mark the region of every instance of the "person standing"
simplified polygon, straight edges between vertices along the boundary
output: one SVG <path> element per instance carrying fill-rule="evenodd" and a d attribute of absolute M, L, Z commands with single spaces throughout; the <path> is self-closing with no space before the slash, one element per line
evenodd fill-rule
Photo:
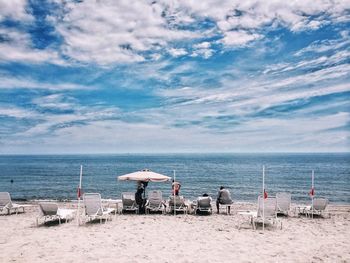
<path fill-rule="evenodd" d="M 143 187 L 139 187 L 137 190 L 137 192 L 135 194 L 135 201 L 138 206 L 139 212 L 139 214 L 143 214 L 145 213 L 145 209 L 146 199 L 143 198 L 144 189 Z"/>

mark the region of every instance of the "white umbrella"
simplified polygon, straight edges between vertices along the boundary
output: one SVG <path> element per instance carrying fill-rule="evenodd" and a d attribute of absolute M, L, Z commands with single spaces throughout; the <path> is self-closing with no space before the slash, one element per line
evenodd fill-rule
<path fill-rule="evenodd" d="M 147 169 L 143 169 L 143 170 L 127 174 L 123 175 L 118 177 L 118 180 L 123 181 L 134 181 L 153 182 L 163 182 L 170 181 L 171 179 L 171 177 L 167 176 L 157 173 L 151 171 Z"/>
<path fill-rule="evenodd" d="M 143 170 L 127 174 L 123 175 L 118 177 L 118 180 L 123 181 L 128 181 L 149 182 L 164 182 L 172 180 L 170 179 L 172 178 L 158 173 L 153 172 L 148 169 L 143 169 Z M 145 198 L 145 190 L 143 193 Z M 144 185 L 146 187 L 147 185 L 148 184 Z"/>

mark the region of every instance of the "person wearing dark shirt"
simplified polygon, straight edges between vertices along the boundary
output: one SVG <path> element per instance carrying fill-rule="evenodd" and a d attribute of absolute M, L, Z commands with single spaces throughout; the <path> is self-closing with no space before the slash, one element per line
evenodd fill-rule
<path fill-rule="evenodd" d="M 136 193 L 135 194 L 135 199 L 136 203 L 138 206 L 139 210 L 139 214 L 143 214 L 145 213 L 145 209 L 146 199 L 143 199 L 143 195 L 144 189 L 145 188 L 141 187 L 139 188 L 138 188 Z"/>

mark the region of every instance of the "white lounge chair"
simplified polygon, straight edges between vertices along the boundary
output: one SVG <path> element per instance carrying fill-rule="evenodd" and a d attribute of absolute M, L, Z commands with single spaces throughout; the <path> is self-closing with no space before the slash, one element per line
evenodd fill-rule
<path fill-rule="evenodd" d="M 171 213 L 175 211 L 174 210 L 177 212 L 185 212 L 183 213 L 187 214 L 188 207 L 183 196 L 175 196 L 171 195 L 169 201 L 169 210 Z"/>
<path fill-rule="evenodd" d="M 287 216 L 288 216 L 291 208 L 291 193 L 281 192 L 276 194 L 277 206 L 277 213 L 279 214 L 283 214 Z"/>
<path fill-rule="evenodd" d="M 280 226 L 282 230 L 282 224 L 278 219 L 277 216 L 277 202 L 275 197 L 270 197 L 265 199 L 259 195 L 258 200 L 258 207 L 257 211 L 246 211 L 238 212 L 239 215 L 243 215 L 248 216 L 250 217 L 250 221 L 252 225 L 254 230 L 255 230 L 258 223 L 260 222 L 265 224 L 267 223 L 271 223 L 272 225 L 276 225 L 280 222 Z"/>
<path fill-rule="evenodd" d="M 122 193 L 122 212 L 133 212 L 138 213 L 138 205 L 136 204 L 135 197 L 135 193 L 129 192 L 126 192 Z"/>
<path fill-rule="evenodd" d="M 281 223 L 281 230 L 282 228 L 282 224 L 278 219 L 277 216 L 277 201 L 275 197 L 269 197 L 265 199 L 261 196 L 259 196 L 258 199 L 258 209 L 257 214 L 254 218 L 254 215 L 252 220 L 254 228 L 255 229 L 258 222 L 262 222 L 266 223 L 269 222 L 277 226 L 277 223 Z"/>
<path fill-rule="evenodd" d="M 85 222 L 87 222 L 92 221 L 96 219 L 100 219 L 100 223 L 101 223 L 104 218 L 106 221 L 111 218 L 111 213 L 115 211 L 115 209 L 111 208 L 103 208 L 101 199 L 101 195 L 98 193 L 85 193 L 83 196 L 85 212 Z"/>
<path fill-rule="evenodd" d="M 149 213 L 150 211 L 155 212 L 159 212 L 160 210 L 163 214 L 165 211 L 164 206 L 164 202 L 162 196 L 162 192 L 158 190 L 156 190 L 148 192 L 148 201 L 146 205 L 146 213 Z"/>
<path fill-rule="evenodd" d="M 12 202 L 10 194 L 7 192 L 0 192 L 0 210 L 1 212 L 5 210 L 7 214 L 11 214 L 13 212 L 18 213 L 21 208 L 23 213 L 24 211 L 24 206 L 17 204 L 16 204 Z"/>
<path fill-rule="evenodd" d="M 198 197 L 195 203 L 195 214 L 197 214 L 199 212 L 210 213 L 211 215 L 212 211 L 212 207 L 211 204 L 212 198 L 208 196 L 200 196 L 202 197 Z"/>
<path fill-rule="evenodd" d="M 65 222 L 68 222 L 69 220 L 74 218 L 75 210 L 73 209 L 65 209 L 59 208 L 57 203 L 53 203 L 45 202 L 43 203 L 39 203 L 39 211 L 40 215 L 36 219 L 36 224 L 38 227 L 40 219 L 41 220 L 43 220 L 43 224 L 47 223 L 46 222 L 58 220 L 60 225 L 62 220 L 65 220 Z"/>
<path fill-rule="evenodd" d="M 304 214 L 308 217 L 313 217 L 314 215 L 319 216 L 323 216 L 325 213 L 326 208 L 329 202 L 328 199 L 324 198 L 314 198 L 313 201 L 313 205 L 309 206 L 301 207 L 299 207 L 299 214 Z M 328 215 L 329 217 L 329 214 Z"/>

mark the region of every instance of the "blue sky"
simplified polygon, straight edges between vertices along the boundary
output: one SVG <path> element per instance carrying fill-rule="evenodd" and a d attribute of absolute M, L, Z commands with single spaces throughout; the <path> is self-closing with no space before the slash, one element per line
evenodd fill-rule
<path fill-rule="evenodd" d="M 326 152 L 349 151 L 350 91 L 350 31 L 350 1 L 226 1 L 218 0 L 196 1 L 107 1 L 53 1 L 0 0 L 0 153 L 77 153 L 188 152 Z"/>

